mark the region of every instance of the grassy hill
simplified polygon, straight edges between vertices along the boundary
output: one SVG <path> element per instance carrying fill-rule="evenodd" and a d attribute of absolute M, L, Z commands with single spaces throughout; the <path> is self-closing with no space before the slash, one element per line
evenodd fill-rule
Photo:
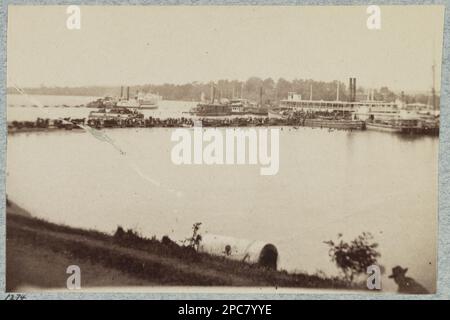
<path fill-rule="evenodd" d="M 21 291 L 27 288 L 44 289 L 65 289 L 68 276 L 65 271 L 69 265 L 78 265 L 81 269 L 81 288 L 106 287 L 152 286 L 210 286 L 327 288 L 332 289 L 364 289 L 360 286 L 350 284 L 338 278 L 326 278 L 322 276 L 271 270 L 259 266 L 201 253 L 191 248 L 180 246 L 165 236 L 162 240 L 143 238 L 130 230 L 112 235 L 90 230 L 79 229 L 47 222 L 33 217 L 27 211 L 10 202 L 7 206 L 6 277 L 6 291 Z"/>

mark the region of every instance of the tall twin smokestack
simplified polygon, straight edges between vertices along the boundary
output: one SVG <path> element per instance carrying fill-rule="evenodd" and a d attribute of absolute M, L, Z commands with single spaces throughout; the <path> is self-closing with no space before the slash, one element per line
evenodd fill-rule
<path fill-rule="evenodd" d="M 126 91 L 125 92 L 126 95 L 125 96 L 126 100 L 129 100 L 130 96 L 130 87 L 126 86 L 128 87 L 125 87 Z M 121 92 L 120 90 L 120 99 L 123 99 L 124 97 L 124 88 L 122 85 L 120 88 Z"/>

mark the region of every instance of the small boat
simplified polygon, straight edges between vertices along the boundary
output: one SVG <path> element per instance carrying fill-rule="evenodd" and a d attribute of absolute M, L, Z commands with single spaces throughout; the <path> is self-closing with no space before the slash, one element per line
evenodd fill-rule
<path fill-rule="evenodd" d="M 325 128 L 334 129 L 357 130 L 365 130 L 366 126 L 365 122 L 361 120 L 334 119 L 305 119 L 304 126 Z"/>
<path fill-rule="evenodd" d="M 231 106 L 230 104 L 222 103 L 199 103 L 195 108 L 191 109 L 190 113 L 199 116 L 227 116 L 232 115 Z"/>
<path fill-rule="evenodd" d="M 366 128 L 369 130 L 373 130 L 389 132 L 398 133 L 414 133 L 420 130 L 416 120 L 402 120 L 392 119 L 394 120 L 378 121 L 366 121 Z"/>
<path fill-rule="evenodd" d="M 139 104 L 139 109 L 157 109 L 158 107 L 158 103 L 161 99 L 161 96 L 160 96 L 156 94 L 148 93 L 144 94 L 142 93 L 138 93 L 136 101 L 137 100 Z"/>
<path fill-rule="evenodd" d="M 140 105 L 137 99 L 121 99 L 116 103 L 116 107 L 123 108 L 139 108 L 140 106 Z"/>
<path fill-rule="evenodd" d="M 213 84 L 211 87 L 211 98 L 209 102 L 204 101 L 204 93 L 201 98 L 202 102 L 198 103 L 197 106 L 191 109 L 190 113 L 197 116 L 203 116 L 201 117 L 208 116 L 214 117 L 221 116 L 229 116 L 233 114 L 232 105 L 229 99 L 219 99 L 221 98 L 216 99 L 215 92 L 216 94 L 216 89 Z M 238 111 L 237 107 L 241 108 L 237 105 L 236 105 L 235 111 Z"/>
<path fill-rule="evenodd" d="M 137 119 L 141 119 L 145 116 L 143 114 L 135 110 L 131 110 L 127 108 L 123 107 L 115 107 L 110 109 L 102 108 L 96 111 L 90 111 L 88 119 L 91 120 L 118 120 Z"/>
<path fill-rule="evenodd" d="M 289 115 L 287 111 L 280 109 L 269 109 L 268 111 L 268 115 L 269 119 L 286 120 L 289 118 Z"/>

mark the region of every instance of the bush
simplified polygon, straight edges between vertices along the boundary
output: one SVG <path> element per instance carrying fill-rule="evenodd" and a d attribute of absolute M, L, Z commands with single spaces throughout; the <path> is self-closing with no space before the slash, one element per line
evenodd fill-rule
<path fill-rule="evenodd" d="M 200 222 L 196 222 L 198 223 L 194 223 L 192 227 L 193 233 L 191 237 L 184 240 L 184 243 L 187 247 L 192 248 L 196 250 L 198 250 L 198 248 L 202 239 L 202 238 L 200 234 L 198 234 L 198 232 L 202 223 Z"/>
<path fill-rule="evenodd" d="M 344 274 L 346 280 L 352 282 L 355 276 L 359 274 L 366 273 L 367 267 L 377 263 L 377 258 L 381 256 L 377 250 L 378 244 L 373 242 L 372 243 L 373 237 L 371 233 L 364 232 L 349 243 L 343 241 L 342 234 L 338 234 L 338 240 L 335 242 L 331 240 L 323 242 L 329 246 L 329 255 L 331 259 Z"/>

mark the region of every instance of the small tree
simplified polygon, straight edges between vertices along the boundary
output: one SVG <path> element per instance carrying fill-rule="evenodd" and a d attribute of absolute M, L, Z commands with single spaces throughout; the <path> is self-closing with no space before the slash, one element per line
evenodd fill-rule
<path fill-rule="evenodd" d="M 346 279 L 351 282 L 355 276 L 366 272 L 368 266 L 372 265 L 377 263 L 377 258 L 380 257 L 380 253 L 376 249 L 379 244 L 372 242 L 373 238 L 372 233 L 364 232 L 349 243 L 343 241 L 342 234 L 338 234 L 338 240 L 335 242 L 331 240 L 323 242 L 329 246 L 329 254 L 331 261 L 335 263 L 338 268 L 343 272 Z"/>
<path fill-rule="evenodd" d="M 202 223 L 200 222 L 196 222 L 198 223 L 194 223 L 192 228 L 193 232 L 192 236 L 189 238 L 185 239 L 185 244 L 187 241 L 187 246 L 197 250 L 199 245 L 202 238 L 201 235 L 198 234 L 199 229 Z"/>

